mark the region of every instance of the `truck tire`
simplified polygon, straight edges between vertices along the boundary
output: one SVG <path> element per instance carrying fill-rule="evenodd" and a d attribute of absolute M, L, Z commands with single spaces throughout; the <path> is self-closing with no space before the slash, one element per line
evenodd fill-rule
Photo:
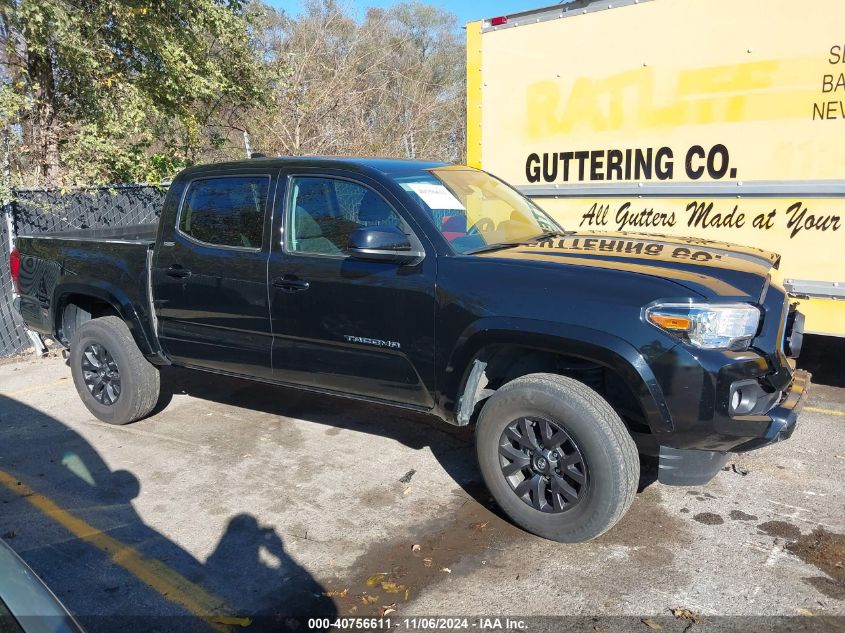
<path fill-rule="evenodd" d="M 502 509 L 519 526 L 537 535 L 560 542 L 582 542 L 596 537 L 608 530 L 625 514 L 634 499 L 639 479 L 639 457 L 635 444 L 619 416 L 603 398 L 584 384 L 564 376 L 537 373 L 517 378 L 498 389 L 482 407 L 476 430 L 476 449 L 481 472 L 491 494 Z"/>
<path fill-rule="evenodd" d="M 90 412 L 100 420 L 111 424 L 124 425 L 150 414 L 158 400 L 160 387 L 159 370 L 146 360 L 138 348 L 125 323 L 119 317 L 107 316 L 87 321 L 78 328 L 72 338 L 70 346 L 70 362 L 74 383 L 81 399 Z"/>

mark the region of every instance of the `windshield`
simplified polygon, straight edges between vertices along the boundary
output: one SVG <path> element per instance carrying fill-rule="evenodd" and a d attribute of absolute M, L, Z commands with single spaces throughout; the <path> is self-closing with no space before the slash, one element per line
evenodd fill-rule
<path fill-rule="evenodd" d="M 436 227 L 450 243 L 455 251 L 462 254 L 491 249 L 498 245 L 520 244 L 550 232 L 560 232 L 561 228 L 533 203 L 502 181 L 482 171 L 456 167 L 443 167 L 412 175 L 398 174 L 393 177 L 420 204 Z"/>

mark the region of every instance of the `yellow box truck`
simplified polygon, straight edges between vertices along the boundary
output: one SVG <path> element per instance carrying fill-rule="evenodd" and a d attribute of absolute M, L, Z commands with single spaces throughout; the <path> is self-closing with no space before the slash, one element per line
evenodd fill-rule
<path fill-rule="evenodd" d="M 591 229 L 686 236 L 754 246 L 782 254 L 779 279 L 801 303 L 808 332 L 845 337 L 845 13 L 843 0 L 817 0 L 800 6 L 789 0 L 609 0 L 601 2 L 571 2 L 467 24 L 467 162 L 504 178 L 534 200 L 568 230 Z"/>

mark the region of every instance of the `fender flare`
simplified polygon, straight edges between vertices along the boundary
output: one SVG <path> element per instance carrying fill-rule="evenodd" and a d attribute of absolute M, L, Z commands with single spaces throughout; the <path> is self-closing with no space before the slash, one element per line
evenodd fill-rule
<path fill-rule="evenodd" d="M 611 369 L 621 376 L 639 402 L 648 423 L 654 432 L 665 432 L 673 430 L 672 419 L 661 388 L 654 374 L 642 354 L 628 342 L 610 333 L 581 326 L 539 320 L 492 317 L 481 319 L 470 325 L 459 337 L 449 360 L 447 372 L 446 397 L 456 404 L 466 388 L 476 361 L 486 349 L 499 344 L 515 345 L 584 359 Z"/>
<path fill-rule="evenodd" d="M 146 356 L 157 355 L 158 351 L 153 344 L 141 318 L 132 301 L 125 292 L 118 287 L 101 280 L 74 276 L 72 281 L 60 281 L 54 288 L 50 319 L 54 329 L 57 335 L 61 328 L 61 319 L 69 296 L 73 295 L 89 297 L 107 303 L 112 306 L 120 317 L 124 320 L 141 352 Z"/>

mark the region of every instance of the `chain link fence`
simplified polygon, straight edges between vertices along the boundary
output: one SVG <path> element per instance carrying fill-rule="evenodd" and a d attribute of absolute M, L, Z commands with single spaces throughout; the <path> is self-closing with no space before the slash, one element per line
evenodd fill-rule
<path fill-rule="evenodd" d="M 113 227 L 156 222 L 167 189 L 158 185 L 138 184 L 75 188 L 70 190 L 48 189 L 14 189 L 11 201 L 4 206 L 0 234 L 0 357 L 15 355 L 32 346 L 20 317 L 13 306 L 14 292 L 10 274 L 9 259 L 11 244 L 15 235 L 23 235 L 79 229 Z"/>

